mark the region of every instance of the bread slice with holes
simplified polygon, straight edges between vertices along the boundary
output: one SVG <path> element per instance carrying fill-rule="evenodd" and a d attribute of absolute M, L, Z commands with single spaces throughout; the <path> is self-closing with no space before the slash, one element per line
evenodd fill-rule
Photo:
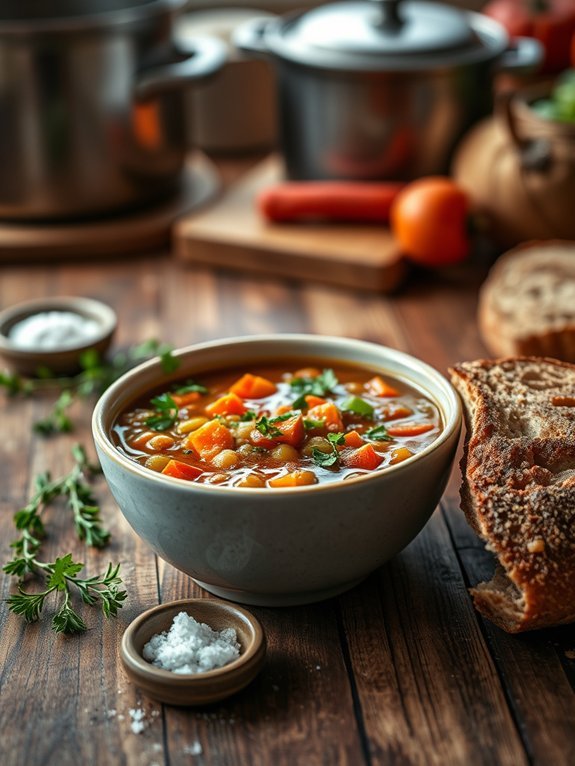
<path fill-rule="evenodd" d="M 518 356 L 525 355 L 548 356 L 575 363 L 575 242 L 558 241 L 528 243 L 507 252 L 497 260 L 480 290 L 478 312 L 478 323 L 481 336 L 489 352 L 495 356 Z"/>
<path fill-rule="evenodd" d="M 480 360 L 458 364 L 450 370 L 452 381 L 463 401 L 467 432 L 461 465 L 463 477 L 461 492 L 462 508 L 472 526 L 498 559 L 493 580 L 478 585 L 471 591 L 477 610 L 505 630 L 512 633 L 575 622 L 575 365 L 548 358 L 515 357 L 493 360 Z"/>

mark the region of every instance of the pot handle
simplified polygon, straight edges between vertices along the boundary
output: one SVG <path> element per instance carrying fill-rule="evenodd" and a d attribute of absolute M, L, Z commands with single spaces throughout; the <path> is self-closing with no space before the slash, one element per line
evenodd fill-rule
<path fill-rule="evenodd" d="M 135 87 L 135 97 L 139 100 L 146 100 L 165 93 L 183 88 L 214 75 L 222 69 L 227 59 L 227 49 L 223 41 L 209 37 L 193 37 L 186 41 L 185 50 L 180 44 L 178 52 L 185 57 L 183 60 L 143 70 L 139 75 Z"/>
<path fill-rule="evenodd" d="M 511 45 L 503 54 L 498 63 L 497 68 L 497 72 L 522 73 L 529 73 L 537 70 L 543 59 L 543 48 L 540 42 L 532 38 L 524 37 L 518 37 L 513 40 Z"/>
<path fill-rule="evenodd" d="M 238 26 L 234 31 L 232 37 L 232 43 L 240 52 L 258 56 L 267 56 L 269 51 L 264 38 L 267 29 L 276 19 L 272 18 L 268 17 L 256 17 L 245 22 Z"/>

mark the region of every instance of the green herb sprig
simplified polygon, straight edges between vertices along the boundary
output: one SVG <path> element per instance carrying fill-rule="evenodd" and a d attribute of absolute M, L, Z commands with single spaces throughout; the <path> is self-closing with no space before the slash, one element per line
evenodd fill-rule
<path fill-rule="evenodd" d="M 331 452 L 324 452 L 317 447 L 313 447 L 311 456 L 314 463 L 319 466 L 326 468 L 335 466 L 339 459 L 339 451 L 336 447 L 345 445 L 345 433 L 328 433 L 327 439 L 331 447 Z"/>
<path fill-rule="evenodd" d="M 101 524 L 100 509 L 93 496 L 91 487 L 85 480 L 99 471 L 99 467 L 90 464 L 83 448 L 77 444 L 73 448 L 74 466 L 68 474 L 54 481 L 48 472 L 43 472 L 36 477 L 34 494 L 25 507 L 18 510 L 14 516 L 14 523 L 21 536 L 11 543 L 14 557 L 3 566 L 3 571 L 7 574 L 18 578 L 20 582 L 18 592 L 7 599 L 9 609 L 29 621 L 39 620 L 47 597 L 52 593 L 60 594 L 59 607 L 52 620 L 52 628 L 57 632 L 72 633 L 84 631 L 87 627 L 82 618 L 74 609 L 71 602 L 71 588 L 75 587 L 84 603 L 88 605 L 100 604 L 103 613 L 106 617 L 115 616 L 127 595 L 126 591 L 121 589 L 122 581 L 119 575 L 119 565 L 109 564 L 105 573 L 82 579 L 77 576 L 85 565 L 74 561 L 70 553 L 49 562 L 40 560 L 39 554 L 47 531 L 41 516 L 51 502 L 60 497 L 65 499 L 67 507 L 72 511 L 73 524 L 78 538 L 93 547 L 102 548 L 108 543 L 111 534 Z M 38 575 L 46 581 L 44 590 L 34 593 L 25 591 L 21 583 L 28 575 Z"/>
<path fill-rule="evenodd" d="M 37 378 L 29 379 L 12 373 L 0 372 L 0 386 L 11 396 L 26 395 L 55 388 L 61 392 L 52 409 L 46 417 L 34 424 L 34 430 L 41 435 L 47 436 L 73 430 L 73 422 L 68 411 L 77 398 L 87 398 L 93 395 L 99 395 L 119 377 L 138 363 L 154 356 L 160 356 L 162 368 L 165 373 L 173 372 L 179 366 L 179 360 L 172 355 L 173 348 L 166 343 L 152 339 L 115 353 L 109 360 L 104 360 L 93 348 L 80 356 L 80 373 L 71 377 L 55 377 L 47 370 L 40 370 Z"/>
<path fill-rule="evenodd" d="M 293 392 L 297 397 L 292 404 L 292 409 L 307 409 L 306 396 L 311 395 L 324 398 L 328 393 L 332 393 L 339 382 L 335 374 L 332 369 L 324 369 L 320 375 L 315 377 L 303 377 L 293 378 L 290 382 L 290 386 Z"/>

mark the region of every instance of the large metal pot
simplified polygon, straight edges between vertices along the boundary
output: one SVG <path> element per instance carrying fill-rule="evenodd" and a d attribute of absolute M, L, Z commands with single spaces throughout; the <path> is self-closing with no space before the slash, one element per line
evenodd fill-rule
<path fill-rule="evenodd" d="M 0 217 L 6 219 L 68 218 L 107 213 L 155 201 L 172 193 L 177 187 L 184 164 L 188 140 L 184 123 L 182 89 L 216 73 L 225 63 L 225 47 L 219 40 L 204 38 L 189 40 L 184 51 L 173 35 L 173 16 L 186 0 L 13 0 L 5 0 L 0 6 Z"/>
<path fill-rule="evenodd" d="M 492 108 L 492 81 L 496 71 L 535 68 L 541 57 L 541 48 L 534 40 L 519 38 L 512 49 L 503 26 L 485 16 L 444 5 L 413 0 L 367 0 L 332 4 L 277 19 L 254 20 L 240 27 L 235 40 L 238 47 L 252 54 L 270 56 L 277 66 L 281 141 L 288 176 L 295 179 L 407 179 L 446 171 L 454 147 L 465 131 Z"/>

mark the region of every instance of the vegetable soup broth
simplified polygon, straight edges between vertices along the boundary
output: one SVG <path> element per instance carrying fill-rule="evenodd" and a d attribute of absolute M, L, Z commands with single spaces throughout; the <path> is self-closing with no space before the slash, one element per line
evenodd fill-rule
<path fill-rule="evenodd" d="M 340 480 L 384 469 L 416 454 L 435 440 L 442 430 L 441 417 L 437 407 L 419 391 L 386 374 L 352 366 L 311 367 L 299 360 L 288 367 L 277 364 L 210 372 L 160 388 L 142 398 L 122 413 L 113 429 L 113 437 L 118 449 L 130 458 L 151 470 L 198 483 L 251 488 L 303 486 Z"/>

